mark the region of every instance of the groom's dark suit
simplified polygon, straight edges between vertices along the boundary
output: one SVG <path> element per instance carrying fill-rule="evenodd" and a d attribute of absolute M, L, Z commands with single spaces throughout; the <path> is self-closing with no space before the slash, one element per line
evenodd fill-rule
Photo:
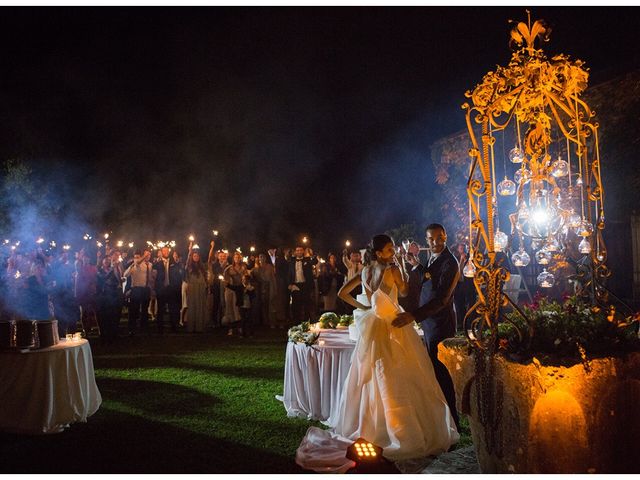
<path fill-rule="evenodd" d="M 459 277 L 459 266 L 456 259 L 447 246 L 426 268 L 419 263 L 411 272 L 409 278 L 409 291 L 411 296 L 415 298 L 419 295 L 419 308 L 413 309 L 412 313 L 424 332 L 424 340 L 432 362 L 436 376 L 449 406 L 456 425 L 459 431 L 459 422 L 455 402 L 455 392 L 450 374 L 445 366 L 439 361 L 437 356 L 439 343 L 446 338 L 455 336 L 456 330 L 456 314 L 453 296 Z"/>

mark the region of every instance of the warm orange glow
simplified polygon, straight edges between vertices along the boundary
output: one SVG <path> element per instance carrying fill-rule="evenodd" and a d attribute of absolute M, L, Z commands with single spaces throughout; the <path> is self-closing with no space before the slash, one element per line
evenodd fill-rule
<path fill-rule="evenodd" d="M 529 427 L 530 457 L 530 465 L 536 465 L 539 471 L 530 473 L 576 473 L 589 457 L 586 419 L 582 408 L 573 395 L 563 389 L 555 389 L 540 397 L 536 402 L 532 412 Z"/>

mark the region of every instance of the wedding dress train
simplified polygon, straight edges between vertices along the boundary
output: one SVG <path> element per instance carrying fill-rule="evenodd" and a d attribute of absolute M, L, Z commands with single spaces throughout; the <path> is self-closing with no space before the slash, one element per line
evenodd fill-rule
<path fill-rule="evenodd" d="M 421 458 L 446 452 L 459 438 L 452 416 L 437 380 L 425 346 L 412 325 L 396 328 L 390 324 L 400 310 L 397 299 L 397 288 L 394 282 L 389 290 L 384 281 L 386 270 L 380 286 L 371 296 L 371 307 L 368 311 L 354 310 L 354 320 L 360 333 L 345 382 L 338 408 L 325 423 L 332 427 L 329 431 L 313 427 L 309 428 L 296 453 L 296 462 L 304 468 L 321 472 L 343 472 L 355 465 L 345 456 L 347 447 L 360 437 L 383 448 L 383 457 L 393 461 Z"/>

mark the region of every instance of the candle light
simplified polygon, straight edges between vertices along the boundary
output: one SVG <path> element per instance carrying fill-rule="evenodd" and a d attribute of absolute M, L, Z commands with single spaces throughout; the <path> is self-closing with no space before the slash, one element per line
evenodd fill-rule
<path fill-rule="evenodd" d="M 73 334 L 73 337 L 74 341 L 81 341 L 82 339 L 82 334 L 81 332 L 77 332 Z"/>
<path fill-rule="evenodd" d="M 304 236 L 306 237 L 303 237 L 302 242 L 306 244 L 308 241 L 308 237 Z"/>
<path fill-rule="evenodd" d="M 73 334 L 69 333 L 70 334 L 66 334 L 66 341 L 68 342 L 72 342 L 73 340 Z"/>
<path fill-rule="evenodd" d="M 224 276 L 223 275 L 219 275 L 218 278 L 218 279 L 222 281 L 224 280 Z"/>
<path fill-rule="evenodd" d="M 346 247 L 350 247 L 351 246 L 351 242 L 348 240 L 347 239 L 345 243 Z"/>

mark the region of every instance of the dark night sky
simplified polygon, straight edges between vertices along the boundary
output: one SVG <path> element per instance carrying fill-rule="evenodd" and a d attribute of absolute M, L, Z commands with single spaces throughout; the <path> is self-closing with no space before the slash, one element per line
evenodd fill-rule
<path fill-rule="evenodd" d="M 23 158 L 47 175 L 70 204 L 67 215 L 125 235 L 179 237 L 192 230 L 205 232 L 213 226 L 225 232 L 228 242 L 293 244 L 304 232 L 322 249 L 339 246 L 347 236 L 363 244 L 371 234 L 420 218 L 422 203 L 436 195 L 429 147 L 436 139 L 464 128 L 463 93 L 481 80 L 483 73 L 509 60 L 508 19 L 526 20 L 525 7 L 365 7 L 323 8 L 165 7 L 127 8 L 110 7 L 38 8 L 3 8 L 0 18 L 0 103 L 0 159 Z M 563 52 L 586 61 L 592 72 L 591 84 L 640 66 L 637 43 L 640 15 L 638 7 L 532 7 L 532 19 L 543 18 L 554 28 L 547 54 Z"/>

